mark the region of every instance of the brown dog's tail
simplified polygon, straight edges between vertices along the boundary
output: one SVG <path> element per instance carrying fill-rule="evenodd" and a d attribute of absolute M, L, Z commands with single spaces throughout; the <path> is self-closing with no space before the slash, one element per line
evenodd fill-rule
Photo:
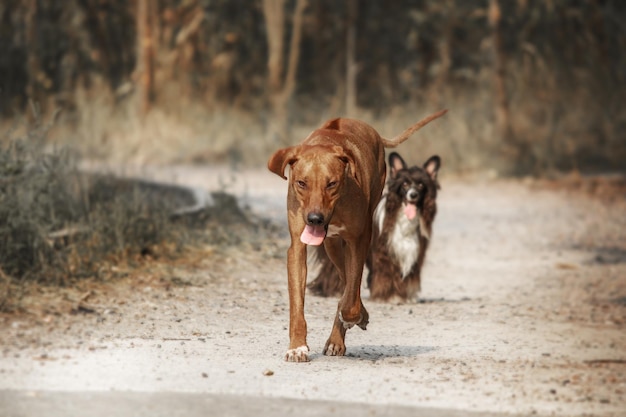
<path fill-rule="evenodd" d="M 447 113 L 448 109 L 444 109 L 437 112 L 426 117 L 412 126 L 407 129 L 402 133 L 392 139 L 388 139 L 382 138 L 382 141 L 385 148 L 393 148 L 397 146 L 406 140 L 414 133 L 430 122 L 442 116 Z"/>

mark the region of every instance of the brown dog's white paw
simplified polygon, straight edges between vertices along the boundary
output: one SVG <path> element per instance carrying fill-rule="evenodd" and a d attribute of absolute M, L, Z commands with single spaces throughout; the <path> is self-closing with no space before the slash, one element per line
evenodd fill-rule
<path fill-rule="evenodd" d="M 285 361 L 290 362 L 309 362 L 309 355 L 308 357 L 309 350 L 308 346 L 301 346 L 294 349 L 290 349 L 286 352 L 285 357 Z"/>
<path fill-rule="evenodd" d="M 323 352 L 324 355 L 329 356 L 344 356 L 346 350 L 345 345 L 332 343 L 328 341 L 325 348 Z"/>

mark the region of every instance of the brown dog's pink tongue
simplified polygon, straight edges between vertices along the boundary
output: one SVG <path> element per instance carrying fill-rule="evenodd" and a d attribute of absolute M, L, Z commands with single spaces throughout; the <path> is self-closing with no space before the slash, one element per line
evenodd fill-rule
<path fill-rule="evenodd" d="M 304 230 L 302 233 L 300 238 L 302 242 L 308 245 L 312 245 L 316 246 L 321 245 L 325 237 L 326 233 L 324 226 L 314 226 L 306 225 Z"/>
<path fill-rule="evenodd" d="M 411 220 L 416 217 L 416 205 L 414 204 L 405 204 L 404 211 L 405 214 L 408 219 Z"/>

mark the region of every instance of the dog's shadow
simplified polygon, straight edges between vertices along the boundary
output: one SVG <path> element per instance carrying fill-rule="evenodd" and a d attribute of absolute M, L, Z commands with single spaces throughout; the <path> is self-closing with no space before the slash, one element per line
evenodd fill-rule
<path fill-rule="evenodd" d="M 390 346 L 378 345 L 362 345 L 358 346 L 349 346 L 344 358 L 358 360 L 375 361 L 396 358 L 399 360 L 403 360 L 432 352 L 438 350 L 438 347 L 426 346 L 404 346 L 394 345 Z M 311 359 L 320 358 L 326 358 L 323 354 L 319 353 L 311 355 Z"/>
<path fill-rule="evenodd" d="M 458 299 L 454 299 L 439 297 L 441 298 L 421 298 L 416 301 L 416 304 L 424 304 L 445 303 L 458 303 L 463 302 L 472 301 L 472 299 L 468 297 L 463 297 Z"/>
<path fill-rule="evenodd" d="M 472 301 L 480 301 L 480 298 L 475 298 L 463 297 L 455 299 L 453 298 L 445 298 L 441 297 L 435 298 L 420 298 L 416 300 L 407 300 L 409 301 L 401 300 L 389 301 L 371 300 L 369 294 L 365 294 L 362 296 L 362 300 L 379 305 L 390 305 L 394 307 L 409 307 L 421 304 L 435 304 L 456 303 L 460 303 Z"/>

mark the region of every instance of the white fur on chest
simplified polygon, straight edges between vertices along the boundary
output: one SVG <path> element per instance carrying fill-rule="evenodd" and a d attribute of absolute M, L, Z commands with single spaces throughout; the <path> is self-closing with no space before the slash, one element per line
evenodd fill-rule
<path fill-rule="evenodd" d="M 329 225 L 327 230 L 326 237 L 336 237 L 342 235 L 340 234 L 346 230 L 346 229 L 344 225 L 342 225 L 338 226 L 330 224 L 332 225 Z"/>
<path fill-rule="evenodd" d="M 419 246 L 419 239 L 420 213 L 412 219 L 408 219 L 402 210 L 398 210 L 396 221 L 393 224 L 393 230 L 389 231 L 389 239 L 387 243 L 388 249 L 399 265 L 403 280 L 410 273 L 418 258 Z M 386 214 L 384 209 L 387 199 L 383 197 L 376 209 L 374 217 L 377 225 L 380 234 L 382 230 Z"/>

